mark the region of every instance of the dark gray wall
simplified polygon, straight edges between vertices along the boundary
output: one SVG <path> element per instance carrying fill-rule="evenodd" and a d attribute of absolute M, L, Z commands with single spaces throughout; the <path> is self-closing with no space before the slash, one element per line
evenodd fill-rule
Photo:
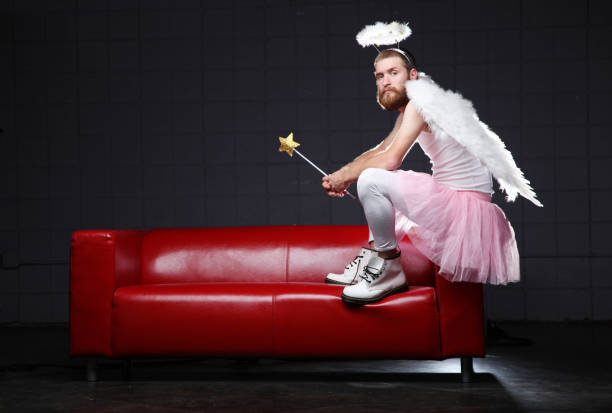
<path fill-rule="evenodd" d="M 545 205 L 542 210 L 522 200 L 508 204 L 498 193 L 495 198 L 514 224 L 522 260 L 523 281 L 518 285 L 487 289 L 487 311 L 493 319 L 547 320 L 612 318 L 612 242 L 612 185 L 611 104 L 612 34 L 609 2 L 602 0 L 578 1 L 355 1 L 144 1 L 14 1 L 0 2 L 0 161 L 0 248 L 4 264 L 0 272 L 0 322 L 64 322 L 68 320 L 68 266 L 70 233 L 81 228 L 142 228 L 192 226 L 365 223 L 359 204 L 346 198 L 330 200 L 319 190 L 320 176 L 304 162 L 277 152 L 278 136 L 294 131 L 304 153 L 330 172 L 378 142 L 391 127 L 393 118 L 376 107 L 371 63 L 376 51 L 359 47 L 353 37 L 366 23 L 407 19 L 415 34 L 401 44 L 413 51 L 421 68 L 446 88 L 456 89 L 474 102 L 482 119 L 501 135 Z M 428 161 L 418 147 L 411 150 L 403 168 L 428 171 Z"/>

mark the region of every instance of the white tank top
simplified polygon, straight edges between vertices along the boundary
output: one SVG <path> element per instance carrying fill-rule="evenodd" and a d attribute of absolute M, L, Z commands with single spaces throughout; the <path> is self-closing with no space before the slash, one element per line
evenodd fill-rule
<path fill-rule="evenodd" d="M 424 131 L 416 138 L 423 150 L 430 159 L 432 166 L 433 178 L 440 183 L 457 190 L 467 190 L 484 192 L 492 196 L 493 192 L 492 177 L 490 171 L 475 156 L 471 154 L 455 140 L 443 131 L 438 138 L 433 133 Z"/>

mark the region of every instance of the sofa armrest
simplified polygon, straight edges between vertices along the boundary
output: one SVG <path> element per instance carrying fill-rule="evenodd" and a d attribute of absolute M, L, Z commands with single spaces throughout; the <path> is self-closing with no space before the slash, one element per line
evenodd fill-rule
<path fill-rule="evenodd" d="M 71 244 L 70 263 L 70 355 L 100 355 L 111 356 L 111 314 L 114 292 L 119 286 L 140 284 L 141 248 L 144 231 L 136 230 L 81 230 L 73 233 Z"/>
<path fill-rule="evenodd" d="M 443 358 L 467 356 L 483 357 L 485 353 L 484 328 L 484 312 L 482 288 L 482 284 L 462 282 L 450 282 L 438 274 L 439 267 L 435 266 L 435 279 L 439 310 L 441 353 Z"/>

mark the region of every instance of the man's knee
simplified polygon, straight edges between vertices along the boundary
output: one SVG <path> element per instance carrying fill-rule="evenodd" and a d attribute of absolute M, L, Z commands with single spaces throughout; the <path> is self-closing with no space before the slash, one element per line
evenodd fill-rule
<path fill-rule="evenodd" d="M 357 182 L 357 188 L 360 199 L 364 195 L 369 191 L 371 191 L 378 181 L 380 183 L 381 174 L 384 170 L 379 168 L 366 168 L 359 176 Z"/>

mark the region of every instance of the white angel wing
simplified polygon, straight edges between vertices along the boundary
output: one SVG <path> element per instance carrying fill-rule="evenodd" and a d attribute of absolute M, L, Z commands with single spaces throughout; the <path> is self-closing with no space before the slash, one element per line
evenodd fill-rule
<path fill-rule="evenodd" d="M 419 112 L 435 133 L 442 130 L 452 137 L 485 165 L 500 184 L 500 188 L 507 193 L 507 201 L 514 201 L 518 193 L 539 207 L 543 206 L 536 196 L 528 181 L 516 164 L 513 157 L 497 134 L 491 131 L 487 125 L 479 120 L 471 102 L 457 93 L 443 89 L 423 73 L 419 73 L 419 79 L 406 81 L 406 90 L 407 94 Z"/>

